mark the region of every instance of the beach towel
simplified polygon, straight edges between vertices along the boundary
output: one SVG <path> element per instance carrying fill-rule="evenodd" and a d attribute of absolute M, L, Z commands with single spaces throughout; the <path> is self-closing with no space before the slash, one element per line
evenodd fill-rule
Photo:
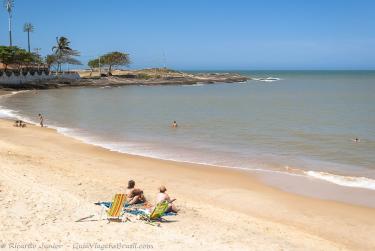
<path fill-rule="evenodd" d="M 125 212 L 133 215 L 150 215 L 150 211 L 142 209 L 136 208 L 132 209 L 125 209 Z M 173 212 L 166 212 L 161 216 L 176 216 L 177 214 Z"/>

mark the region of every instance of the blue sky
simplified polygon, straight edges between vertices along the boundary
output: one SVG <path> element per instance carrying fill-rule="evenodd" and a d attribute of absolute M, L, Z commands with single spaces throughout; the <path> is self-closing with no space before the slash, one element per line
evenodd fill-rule
<path fill-rule="evenodd" d="M 116 50 L 130 53 L 133 63 L 131 68 L 168 66 L 177 69 L 240 69 L 245 70 L 268 69 L 375 69 L 375 0 L 275 0 L 249 1 L 235 0 L 229 1 L 157 0 L 62 0 L 15 0 L 13 28 L 14 45 L 27 48 L 26 35 L 22 30 L 24 22 L 32 22 L 36 29 L 32 36 L 32 48 L 42 48 L 42 54 L 49 54 L 57 36 L 66 36 L 72 41 L 72 47 L 83 53 L 81 59 L 84 63 L 89 59 L 106 52 Z M 0 44 L 8 44 L 7 23 L 7 12 L 0 10 Z"/>

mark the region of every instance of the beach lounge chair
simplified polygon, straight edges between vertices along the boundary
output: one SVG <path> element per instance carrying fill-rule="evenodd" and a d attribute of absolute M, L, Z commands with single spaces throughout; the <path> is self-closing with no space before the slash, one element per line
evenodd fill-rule
<path fill-rule="evenodd" d="M 113 199 L 112 203 L 111 203 L 109 208 L 101 204 L 102 208 L 101 218 L 102 220 L 102 216 L 103 210 L 106 210 L 107 215 L 107 219 L 108 221 L 113 220 L 120 220 L 124 213 L 124 208 L 126 200 L 126 195 L 124 194 L 116 194 Z"/>
<path fill-rule="evenodd" d="M 160 218 L 164 215 L 168 208 L 169 207 L 169 203 L 167 201 L 163 201 L 163 202 L 158 203 L 150 214 L 144 214 L 140 216 L 140 219 L 145 221 L 149 223 L 152 223 L 156 221 L 162 221 L 162 218 Z"/>

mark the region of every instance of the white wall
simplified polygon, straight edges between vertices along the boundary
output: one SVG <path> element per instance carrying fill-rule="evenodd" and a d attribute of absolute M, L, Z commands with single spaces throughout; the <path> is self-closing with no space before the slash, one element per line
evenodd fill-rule
<path fill-rule="evenodd" d="M 80 77 L 78 73 L 65 73 L 57 75 L 57 76 L 53 74 L 46 75 L 43 71 L 41 75 L 39 75 L 36 73 L 32 76 L 29 71 L 25 77 L 22 73 L 18 76 L 17 76 L 13 73 L 8 77 L 4 72 L 2 76 L 0 76 L 0 84 L 5 84 L 14 85 L 37 81 L 44 81 L 54 79 L 58 79 L 76 80 L 80 79 Z"/>

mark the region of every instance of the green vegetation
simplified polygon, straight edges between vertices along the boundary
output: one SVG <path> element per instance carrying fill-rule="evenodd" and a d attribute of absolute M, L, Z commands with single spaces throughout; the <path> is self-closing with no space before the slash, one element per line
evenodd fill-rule
<path fill-rule="evenodd" d="M 104 66 L 108 66 L 108 75 L 112 75 L 112 67 L 119 66 L 128 66 L 131 62 L 129 55 L 129 54 L 124 53 L 115 51 L 116 52 L 110 52 L 105 54 L 97 59 L 89 60 L 88 65 L 91 69 L 99 67 L 99 63 L 103 65 Z M 92 67 L 92 63 L 97 63 L 98 66 L 94 67 Z M 100 58 L 100 63 L 99 61 Z"/>
<path fill-rule="evenodd" d="M 24 32 L 27 32 L 28 40 L 28 51 L 30 54 L 30 33 L 34 31 L 34 26 L 30 23 L 25 23 L 23 29 Z"/>
<path fill-rule="evenodd" d="M 0 46 L 0 61 L 4 64 L 6 72 L 8 68 L 8 65 L 16 65 L 18 66 L 18 70 L 20 70 L 24 67 L 29 68 L 31 64 L 40 63 L 41 63 L 41 59 L 37 54 L 33 53 L 31 53 L 23 49 L 21 49 L 15 46 Z"/>
<path fill-rule="evenodd" d="M 74 57 L 81 55 L 78 51 L 74 50 L 70 47 L 70 42 L 68 38 L 62 36 L 56 38 L 56 45 L 52 47 L 53 53 L 46 56 L 44 60 L 40 57 L 39 52 L 40 49 L 35 49 L 37 53 L 31 53 L 30 35 L 34 30 L 32 23 L 25 23 L 22 30 L 27 33 L 28 50 L 22 49 L 16 46 L 12 46 L 12 28 L 11 24 L 14 5 L 14 0 L 3 0 L 4 6 L 9 18 L 9 46 L 0 46 L 0 61 L 3 65 L 5 71 L 15 71 L 15 73 L 22 71 L 25 67 L 28 70 L 37 68 L 40 69 L 40 65 L 44 63 L 43 68 L 47 66 L 49 70 L 52 66 L 56 66 L 56 71 L 61 73 L 61 66 L 64 64 L 70 64 L 79 65 L 82 63 Z"/>
<path fill-rule="evenodd" d="M 45 63 L 46 63 L 48 69 L 50 70 L 52 66 L 56 65 L 57 61 L 57 59 L 55 55 L 47 55 L 45 59 Z"/>
<path fill-rule="evenodd" d="M 88 63 L 88 65 L 90 68 L 91 69 L 90 76 L 90 78 L 92 74 L 94 70 L 94 69 L 99 67 L 99 59 L 92 59 L 94 60 L 90 60 Z"/>
<path fill-rule="evenodd" d="M 143 73 L 139 73 L 138 75 L 137 73 L 137 78 L 142 79 L 150 79 L 154 77 L 148 74 Z"/>
<path fill-rule="evenodd" d="M 70 42 L 68 38 L 61 36 L 63 37 L 56 37 L 56 45 L 52 47 L 53 54 L 55 57 L 55 62 L 53 62 L 53 64 L 57 64 L 57 71 L 61 73 L 61 68 L 62 64 L 66 64 L 81 65 L 81 62 L 75 58 L 75 56 L 79 56 L 80 54 L 78 51 L 74 50 L 70 47 Z M 51 56 L 50 59 L 52 59 Z"/>

